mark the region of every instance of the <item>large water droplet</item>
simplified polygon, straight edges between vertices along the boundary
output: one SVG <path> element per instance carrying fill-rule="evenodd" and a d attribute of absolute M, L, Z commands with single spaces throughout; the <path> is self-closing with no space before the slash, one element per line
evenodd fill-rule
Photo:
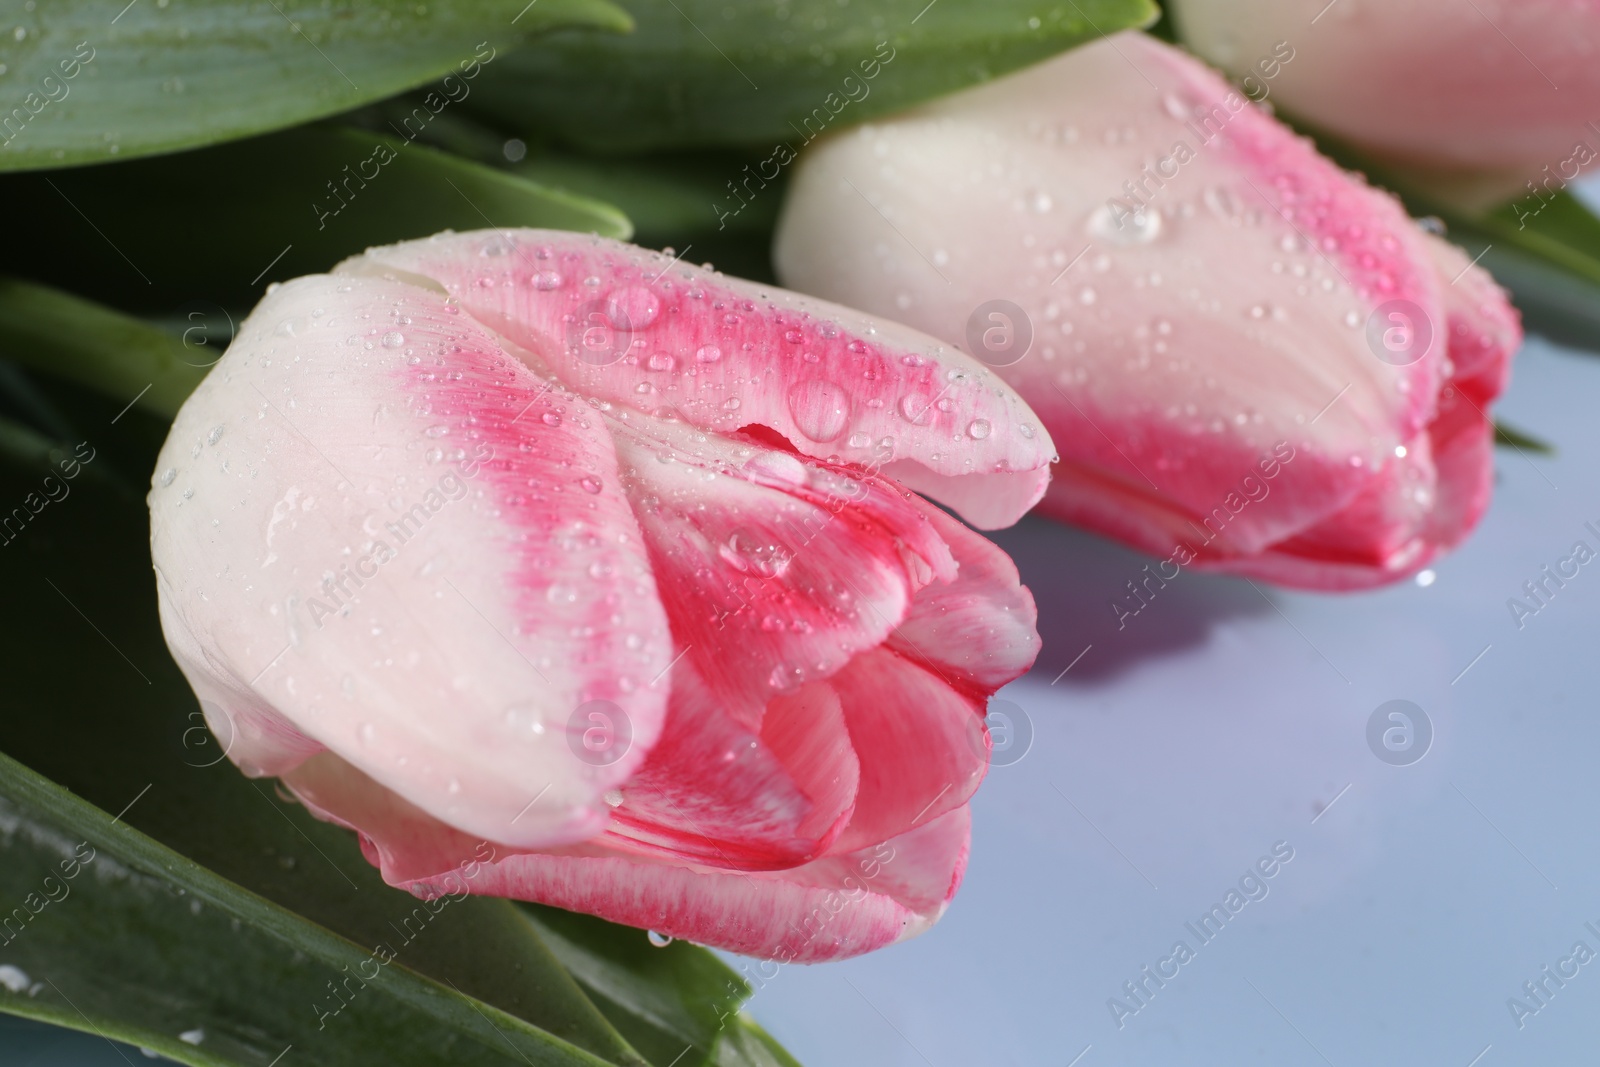
<path fill-rule="evenodd" d="M 668 946 L 673 943 L 674 939 L 672 936 L 663 934 L 653 930 L 647 931 L 647 938 L 650 944 L 658 948 L 663 948 Z"/>
<path fill-rule="evenodd" d="M 821 378 L 797 383 L 790 387 L 787 396 L 790 413 L 801 432 L 814 441 L 825 442 L 833 440 L 842 434 L 849 420 L 850 406 L 848 395 L 840 386 Z"/>
<path fill-rule="evenodd" d="M 981 419 L 976 419 L 969 424 L 967 432 L 974 439 L 981 440 L 990 436 L 991 430 L 991 425 L 987 420 Z"/>
<path fill-rule="evenodd" d="M 719 347 L 713 344 L 707 344 L 698 348 L 696 352 L 696 360 L 703 363 L 710 363 L 720 360 L 722 353 Z"/>
<path fill-rule="evenodd" d="M 1159 212 L 1140 207 L 1130 207 L 1117 201 L 1111 201 L 1095 209 L 1088 218 L 1087 231 L 1093 236 L 1112 244 L 1125 246 L 1151 243 L 1160 236 L 1163 226 Z"/>
<path fill-rule="evenodd" d="M 660 301 L 651 290 L 642 286 L 630 286 L 612 293 L 607 299 L 606 306 L 607 317 L 617 326 L 635 330 L 643 329 L 652 324 L 659 312 Z"/>
<path fill-rule="evenodd" d="M 381 342 L 384 347 L 391 348 L 397 348 L 404 344 L 405 339 L 403 334 L 398 331 L 389 331 L 383 335 Z"/>
<path fill-rule="evenodd" d="M 597 494 L 601 491 L 602 485 L 601 481 L 596 477 L 591 475 L 587 475 L 579 479 L 579 485 L 587 492 L 591 494 Z"/>
<path fill-rule="evenodd" d="M 563 283 L 563 277 L 559 272 L 551 270 L 544 270 L 534 274 L 532 279 L 535 289 L 541 291 L 550 291 L 559 288 Z"/>
<path fill-rule="evenodd" d="M 31 984 L 29 976 L 25 972 L 10 964 L 0 965 L 0 986 L 14 994 L 24 992 Z"/>

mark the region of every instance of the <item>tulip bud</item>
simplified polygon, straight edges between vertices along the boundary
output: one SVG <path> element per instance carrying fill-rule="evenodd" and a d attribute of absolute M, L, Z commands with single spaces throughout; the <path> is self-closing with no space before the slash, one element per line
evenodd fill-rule
<path fill-rule="evenodd" d="M 983 523 L 1011 523 L 1041 495 L 1053 446 L 1019 397 L 977 362 L 904 328 L 594 237 L 521 230 L 454 235 L 372 250 L 327 274 L 274 286 L 176 418 L 150 494 L 152 548 L 166 640 L 230 757 L 250 774 L 278 776 L 317 815 L 353 828 L 387 880 L 429 899 L 468 891 L 542 901 L 740 952 L 809 960 L 860 953 L 927 928 L 945 908 L 966 859 L 969 798 L 987 766 L 982 720 L 987 695 L 1028 668 L 1038 648 L 1032 599 L 996 547 L 890 478 L 896 471 Z M 859 873 L 884 850 L 900 858 L 872 879 Z"/>
<path fill-rule="evenodd" d="M 801 160 L 781 217 L 774 259 L 786 285 L 904 321 L 991 363 L 1040 413 L 1062 455 L 1041 511 L 1130 542 L 1162 559 L 1313 588 L 1343 589 L 1382 584 L 1412 572 L 1465 535 L 1486 507 L 1490 485 L 1490 401 L 1503 389 L 1509 357 L 1521 337 L 1515 313 L 1485 274 L 1408 219 L 1395 200 L 1346 174 L 1199 63 L 1144 34 L 1125 33 L 904 114 L 818 143 Z"/>
<path fill-rule="evenodd" d="M 1265 94 L 1291 114 L 1358 147 L 1379 160 L 1426 171 L 1469 205 L 1484 206 L 1527 193 L 1530 181 L 1542 197 L 1575 178 L 1600 156 L 1600 66 L 1593 51 L 1600 38 L 1600 5 L 1566 0 L 1475 0 L 1395 0 L 1289 4 L 1276 0 L 1174 0 L 1170 11 L 1185 42 L 1199 54 Z"/>

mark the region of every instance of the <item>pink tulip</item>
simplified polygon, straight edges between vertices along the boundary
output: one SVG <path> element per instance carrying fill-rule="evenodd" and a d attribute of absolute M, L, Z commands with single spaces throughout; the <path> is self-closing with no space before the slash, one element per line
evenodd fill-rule
<path fill-rule="evenodd" d="M 372 250 L 326 274 L 274 286 L 173 424 L 150 496 L 153 552 L 166 639 L 230 756 L 247 774 L 278 776 L 318 816 L 355 828 L 387 881 L 427 897 L 465 891 L 541 901 L 743 952 L 803 961 L 858 954 L 916 933 L 935 922 L 958 885 L 968 848 L 967 801 L 986 769 L 985 699 L 1035 658 L 1034 605 L 1010 561 L 986 540 L 897 484 L 896 474 L 985 526 L 1013 522 L 1042 494 L 1053 447 L 1019 397 L 978 363 L 907 329 L 600 238 L 525 230 L 451 235 Z"/>
<path fill-rule="evenodd" d="M 1488 276 L 1407 218 L 1393 198 L 1361 185 L 1185 54 L 1139 33 L 1125 33 L 900 116 L 817 143 L 800 162 L 780 222 L 775 259 L 786 285 L 898 319 L 986 358 L 1029 400 L 1057 441 L 1063 458 L 1041 510 L 1119 538 L 1161 557 L 1167 579 L 1191 564 L 1310 588 L 1341 589 L 1377 585 L 1413 572 L 1466 535 L 1488 504 L 1491 476 L 1489 402 L 1502 390 L 1519 333 L 1517 317 Z"/>
<path fill-rule="evenodd" d="M 1252 96 L 1270 98 L 1290 113 L 1385 160 L 1437 171 L 1487 203 L 1534 191 L 1545 197 L 1600 161 L 1600 1 L 1593 0 L 1357 0 L 1174 0 L 1170 9 L 1183 38 L 1199 54 L 1243 79 Z"/>

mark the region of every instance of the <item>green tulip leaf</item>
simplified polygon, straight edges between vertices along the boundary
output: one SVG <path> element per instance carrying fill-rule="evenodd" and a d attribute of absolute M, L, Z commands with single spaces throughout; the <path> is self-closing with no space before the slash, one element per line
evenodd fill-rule
<path fill-rule="evenodd" d="M 451 74 L 457 83 L 505 61 L 507 49 L 532 32 L 579 25 L 600 32 L 629 29 L 629 17 L 606 0 L 473 0 L 421 3 L 410 0 L 183 0 L 171 5 L 165 0 L 51 0 L 35 6 L 14 5 L 0 50 L 7 89 L 0 113 L 0 170 L 52 168 L 126 159 L 236 139 L 329 116 Z"/>
<path fill-rule="evenodd" d="M 509 128 L 542 130 L 574 144 L 605 151 L 636 151 L 709 145 L 800 144 L 818 135 L 1010 72 L 1101 36 L 1153 22 L 1159 12 L 1152 0 L 1079 0 L 1066 4 L 1033 0 L 853 0 L 848 5 L 831 0 L 623 0 L 638 25 L 631 35 L 607 35 L 585 30 L 555 32 L 506 57 L 485 73 L 471 104 Z"/>
<path fill-rule="evenodd" d="M 206 870 L 15 762 L 0 755 L 0 954 L 0 1010 L 148 1047 L 184 1064 L 266 1067 L 299 1052 L 299 1061 L 323 1064 L 459 1064 L 597 1067 L 607 1062 L 515 1016 L 410 971 L 403 960 L 355 944 Z M 450 904 L 447 896 L 417 911 Z"/>
<path fill-rule="evenodd" d="M 750 985 L 706 949 L 679 941 L 655 946 L 645 932 L 552 908 L 528 905 L 524 910 L 542 938 L 599 1007 L 635 1047 L 657 1064 L 678 1062 L 683 1067 L 713 1063 L 718 1044 L 731 1027 L 737 1027 L 740 1007 L 750 994 Z"/>
<path fill-rule="evenodd" d="M 410 140 L 431 114 L 419 103 L 412 123 L 381 132 L 330 126 L 298 129 L 191 153 L 45 175 L 18 175 L 0 180 L 0 190 L 29 204 L 0 260 L 8 269 L 119 304 L 169 312 L 175 305 L 205 307 L 213 318 L 249 308 L 269 282 L 329 270 L 340 260 L 374 245 L 428 236 L 441 231 L 520 227 L 567 229 L 626 239 L 633 230 L 625 215 L 605 203 L 536 184 L 513 174 L 453 156 Z"/>

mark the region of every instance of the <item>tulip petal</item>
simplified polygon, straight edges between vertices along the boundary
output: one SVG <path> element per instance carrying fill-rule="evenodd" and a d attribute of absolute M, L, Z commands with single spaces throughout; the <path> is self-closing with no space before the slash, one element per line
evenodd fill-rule
<path fill-rule="evenodd" d="M 1001 370 L 1049 426 L 1063 456 L 1040 511 L 1111 534 L 1178 563 L 1342 588 L 1389 581 L 1422 563 L 1436 522 L 1470 516 L 1483 474 L 1427 441 L 1444 406 L 1462 299 L 1437 263 L 1433 239 L 1409 220 L 1396 200 L 1348 175 L 1202 65 L 1148 36 L 1129 32 L 810 147 L 791 183 L 775 245 L 775 263 L 786 284 L 896 318 L 948 341 L 986 345 L 983 323 L 1004 321 L 1009 336 L 1032 338 Z M 1501 294 L 1474 290 L 1475 317 L 1494 321 L 1471 364 L 1491 367 L 1473 400 L 1485 406 L 1503 380 L 1503 352 L 1515 344 L 1516 326 Z M 1299 569 L 1279 558 L 1314 545 L 1315 558 Z M 937 275 L 916 249 L 944 252 Z M 1417 509 L 1419 487 L 1432 502 Z"/>
<path fill-rule="evenodd" d="M 873 320 L 857 311 L 694 267 L 617 242 L 555 231 L 511 230 L 449 235 L 374 249 L 339 266 L 337 273 L 431 279 L 475 317 L 537 356 L 573 391 L 647 414 L 671 415 L 703 430 L 729 433 L 754 424 L 784 436 L 800 454 L 821 458 L 837 455 L 850 465 L 918 470 L 897 476 L 945 501 L 982 526 L 1012 523 L 1044 493 L 1053 445 L 1019 397 L 987 368 L 946 345 L 893 323 Z"/>
<path fill-rule="evenodd" d="M 849 852 L 908 831 L 965 804 L 978 787 L 988 767 L 988 743 L 983 724 L 984 698 L 963 695 L 934 663 L 915 662 L 883 647 L 857 657 L 834 680 L 861 768 L 855 810 L 848 827 L 833 847 L 835 852 Z"/>
<path fill-rule="evenodd" d="M 333 748 L 376 780 L 472 834 L 528 846 L 575 841 L 600 831 L 608 812 L 599 797 L 631 776 L 660 732 L 667 695 L 646 685 L 671 661 L 672 645 L 637 525 L 617 482 L 615 453 L 601 417 L 558 385 L 540 381 L 490 334 L 425 289 L 394 281 L 321 275 L 277 287 L 248 319 L 224 359 L 181 410 L 163 454 L 164 472 L 151 492 L 152 542 L 164 623 L 175 654 L 212 718 L 233 720 L 231 757 L 255 774 L 284 774 L 321 746 Z M 631 719 L 632 750 L 607 767 L 590 766 L 563 736 L 574 710 L 595 699 L 615 703 Z"/>
<path fill-rule="evenodd" d="M 614 432 L 625 488 L 649 545 L 657 585 L 677 640 L 726 711 L 756 732 L 767 700 L 811 680 L 828 678 L 857 653 L 879 645 L 904 616 L 917 590 L 937 577 L 954 578 L 957 569 L 947 547 L 912 496 L 880 478 L 749 443 L 700 434 L 682 426 L 634 416 Z"/>
<path fill-rule="evenodd" d="M 1439 324 L 1447 338 L 1448 374 L 1432 421 L 1400 449 L 1405 455 L 1383 469 L 1361 494 L 1345 508 L 1244 565 L 1223 564 L 1219 569 L 1242 571 L 1290 584 L 1336 589 L 1367 589 L 1416 570 L 1465 538 L 1488 507 L 1493 483 L 1493 426 L 1485 408 L 1507 385 L 1512 355 L 1522 340 L 1517 312 L 1488 274 L 1472 264 L 1460 249 L 1432 237 L 1427 243 L 1441 277 L 1454 279 L 1444 290 L 1445 319 Z"/>
<path fill-rule="evenodd" d="M 1517 0 L 1513 3 L 1396 2 L 1331 6 L 1323 13 L 1274 0 L 1174 0 L 1169 9 L 1186 42 L 1209 59 L 1243 77 L 1301 119 L 1380 156 L 1441 171 L 1470 171 L 1500 179 L 1486 185 L 1486 204 L 1491 206 L 1558 172 L 1569 179 L 1594 156 L 1590 143 L 1600 85 L 1600 64 L 1594 63 L 1593 44 L 1600 32 L 1600 7 L 1586 0 Z"/>
<path fill-rule="evenodd" d="M 959 885 L 969 851 L 970 815 L 964 804 L 896 838 L 783 871 L 757 872 L 731 871 L 615 852 L 595 844 L 571 846 L 558 853 L 522 853 L 491 845 L 447 826 L 326 752 L 303 763 L 285 781 L 318 817 L 360 830 L 364 850 L 388 883 L 424 897 L 467 892 L 541 902 L 737 952 L 792 962 L 814 962 L 857 955 L 923 932 L 939 918 Z"/>
<path fill-rule="evenodd" d="M 663 736 L 637 775 L 626 785 L 609 830 L 597 843 L 619 849 L 743 871 L 793 867 L 818 855 L 838 834 L 853 807 L 859 770 L 849 745 L 841 743 L 844 726 L 838 698 L 826 683 L 810 683 L 796 694 L 771 701 L 759 738 L 728 714 L 686 660 L 674 668 L 672 701 Z"/>
<path fill-rule="evenodd" d="M 1025 673 L 1033 665 L 1042 644 L 1036 630 L 1037 610 L 1031 592 L 1023 586 L 1013 561 L 993 543 L 932 506 L 924 505 L 925 513 L 951 551 L 960 569 L 952 582 L 933 582 L 918 591 L 907 615 L 884 644 L 913 662 L 926 664 L 957 687 L 983 697 Z"/>

